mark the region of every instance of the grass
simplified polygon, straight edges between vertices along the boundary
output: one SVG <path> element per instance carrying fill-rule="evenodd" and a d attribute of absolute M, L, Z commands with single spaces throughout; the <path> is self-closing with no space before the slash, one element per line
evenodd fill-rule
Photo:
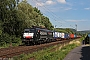
<path fill-rule="evenodd" d="M 2 46 L 0 46 L 0 48 L 7 48 L 11 45 L 10 44 L 6 44 L 6 43 Z"/>
<path fill-rule="evenodd" d="M 43 50 L 38 51 L 31 54 L 22 54 L 13 58 L 16 60 L 29 60 L 27 59 L 31 60 L 29 59 L 36 60 L 63 60 L 68 53 L 74 48 L 80 45 L 81 44 L 76 42 L 78 41 L 71 41 L 73 42 L 65 46 L 60 49 L 58 48 L 62 45 L 59 45 L 61 44 L 53 46 L 48 48 L 46 48 Z M 77 44 L 76 45 L 76 43 L 77 43 Z"/>
<path fill-rule="evenodd" d="M 4 43 L 1 47 L 0 45 L 0 49 L 3 48 L 7 48 L 11 46 L 12 47 L 18 46 L 22 43 L 20 42 L 18 43 L 12 43 L 12 45 L 8 43 L 9 44 Z"/>

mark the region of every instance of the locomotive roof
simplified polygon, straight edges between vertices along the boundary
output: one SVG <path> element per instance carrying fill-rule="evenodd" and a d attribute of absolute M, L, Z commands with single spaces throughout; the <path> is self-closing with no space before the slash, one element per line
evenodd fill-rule
<path fill-rule="evenodd" d="M 25 28 L 25 30 L 32 29 L 41 30 L 49 32 L 54 32 L 51 30 L 49 30 L 45 28 L 41 28 L 35 27 L 33 28 Z"/>
<path fill-rule="evenodd" d="M 32 29 L 43 30 L 43 31 L 54 32 L 45 28 L 30 28 Z"/>

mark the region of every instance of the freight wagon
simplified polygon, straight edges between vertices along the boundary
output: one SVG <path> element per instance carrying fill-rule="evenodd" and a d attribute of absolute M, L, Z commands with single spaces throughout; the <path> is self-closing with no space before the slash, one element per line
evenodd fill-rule
<path fill-rule="evenodd" d="M 66 39 L 64 40 L 69 39 L 69 34 L 65 33 L 61 33 L 61 39 L 63 40 Z"/>
<path fill-rule="evenodd" d="M 53 37 L 57 42 L 57 40 L 61 40 L 61 33 L 59 32 L 53 32 Z"/>
<path fill-rule="evenodd" d="M 74 34 L 74 38 L 77 38 L 77 36 L 78 35 Z"/>
<path fill-rule="evenodd" d="M 74 38 L 74 34 L 69 34 L 70 39 L 73 39 Z"/>

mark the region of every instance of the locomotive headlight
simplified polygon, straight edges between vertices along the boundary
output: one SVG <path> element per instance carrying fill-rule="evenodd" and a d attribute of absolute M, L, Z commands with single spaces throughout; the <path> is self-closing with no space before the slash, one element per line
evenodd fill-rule
<path fill-rule="evenodd" d="M 23 34 L 23 38 L 25 38 L 25 34 Z"/>
<path fill-rule="evenodd" d="M 24 37 L 25 39 L 25 36 Z"/>
<path fill-rule="evenodd" d="M 23 37 L 24 38 L 25 38 L 24 34 Z"/>

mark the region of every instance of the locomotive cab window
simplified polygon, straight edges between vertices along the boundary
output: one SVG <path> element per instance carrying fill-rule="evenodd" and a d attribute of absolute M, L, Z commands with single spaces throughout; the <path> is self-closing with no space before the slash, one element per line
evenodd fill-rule
<path fill-rule="evenodd" d="M 36 31 L 33 29 L 26 29 L 25 28 L 24 33 L 32 33 Z"/>
<path fill-rule="evenodd" d="M 25 28 L 24 33 L 29 33 L 30 31 L 30 29 L 26 29 Z"/>
<path fill-rule="evenodd" d="M 30 33 L 34 33 L 35 31 L 35 29 L 30 29 Z"/>

